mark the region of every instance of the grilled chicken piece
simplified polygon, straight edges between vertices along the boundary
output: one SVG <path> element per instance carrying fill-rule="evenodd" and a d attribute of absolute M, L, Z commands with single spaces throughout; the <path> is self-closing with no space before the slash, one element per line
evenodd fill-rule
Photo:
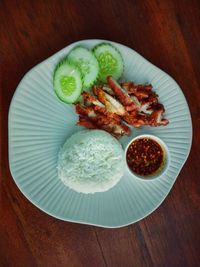
<path fill-rule="evenodd" d="M 95 107 L 94 105 L 94 109 L 95 111 L 100 113 L 104 115 L 114 119 L 119 122 L 121 121 L 121 120 L 120 116 L 107 110 L 105 107 L 101 107 L 96 105 Z"/>
<path fill-rule="evenodd" d="M 147 120 L 146 122 L 146 116 L 141 114 L 138 114 L 137 112 L 133 112 L 129 114 L 128 112 L 123 118 L 127 123 L 135 127 L 139 127 L 146 124 Z"/>
<path fill-rule="evenodd" d="M 162 104 L 158 103 L 157 103 L 152 106 L 153 113 L 152 111 L 151 115 L 148 118 L 148 125 L 156 127 L 159 126 L 164 125 L 166 125 L 170 122 L 166 119 L 163 119 L 163 114 L 165 111 L 164 106 Z"/>
<path fill-rule="evenodd" d="M 129 89 L 129 93 L 137 97 L 139 101 L 140 100 L 146 98 L 148 98 L 149 94 L 149 92 L 144 89 L 139 89 L 136 87 L 131 88 Z"/>
<path fill-rule="evenodd" d="M 80 115 L 78 123 L 77 124 L 77 125 L 82 126 L 89 129 L 96 129 L 97 128 L 95 124 L 87 117 L 81 117 Z"/>
<path fill-rule="evenodd" d="M 118 115 L 112 112 L 110 112 L 106 109 L 105 105 L 103 105 L 98 99 L 97 100 L 95 96 L 88 94 L 90 93 L 84 92 L 82 94 L 84 100 L 84 104 L 87 106 L 93 106 L 94 111 L 97 111 L 107 116 L 109 116 L 113 118 L 118 121 L 122 120 L 121 119 Z"/>
<path fill-rule="evenodd" d="M 128 94 L 136 96 L 139 99 L 137 100 L 141 100 L 149 97 L 149 95 L 152 89 L 152 85 L 151 84 L 143 85 L 137 85 L 132 82 L 126 82 L 121 84 L 124 89 L 128 92 Z"/>
<path fill-rule="evenodd" d="M 104 104 L 107 110 L 112 113 L 116 113 L 118 115 L 123 115 L 125 114 L 125 110 L 122 104 L 118 102 L 115 98 L 103 91 L 101 87 L 93 86 L 93 92 L 97 97 L 100 102 Z"/>
<path fill-rule="evenodd" d="M 85 92 L 85 91 L 81 93 L 82 96 L 84 100 L 84 103 L 86 106 L 95 105 L 102 107 L 106 107 L 97 99 L 96 98 L 96 97 L 92 95 L 87 92 Z"/>
<path fill-rule="evenodd" d="M 140 113 L 145 114 L 150 114 L 154 111 L 151 109 L 151 103 L 147 102 L 147 103 L 142 104 L 139 109 L 139 113 L 142 114 Z"/>
<path fill-rule="evenodd" d="M 114 136 L 118 138 L 123 136 L 124 135 L 130 135 L 131 132 L 129 127 L 127 125 L 123 124 L 122 123 L 118 124 L 111 122 L 109 124 L 105 125 L 101 125 L 99 128 L 104 130 L 110 133 Z"/>
<path fill-rule="evenodd" d="M 134 83 L 130 81 L 128 81 L 120 83 L 121 87 L 125 89 L 127 92 L 130 87 L 134 87 L 136 85 Z"/>
<path fill-rule="evenodd" d="M 150 84 L 146 84 L 145 86 L 145 90 L 151 91 L 153 88 L 154 87 Z"/>
<path fill-rule="evenodd" d="M 145 104 L 141 106 L 140 113 L 136 112 L 127 113 L 123 118 L 127 123 L 135 127 L 139 127 L 143 125 L 149 125 L 153 127 L 155 127 L 163 125 L 167 125 L 169 122 L 168 120 L 163 118 L 163 114 L 165 111 L 163 104 L 157 103 L 144 110 L 144 108 Z M 145 113 L 142 112 L 144 111 Z"/>
<path fill-rule="evenodd" d="M 108 76 L 107 79 L 108 84 L 113 91 L 115 95 L 118 99 L 124 106 L 128 106 L 132 104 L 134 104 L 133 100 L 132 100 L 128 94 L 128 93 L 125 92 L 125 90 L 123 90 L 121 86 L 111 77 L 113 76 Z"/>
<path fill-rule="evenodd" d="M 164 108 L 162 104 L 159 103 L 152 105 L 150 110 L 147 110 L 147 112 L 142 114 L 142 113 L 133 112 L 131 113 L 127 113 L 123 118 L 127 123 L 135 127 L 139 127 L 143 125 L 149 125 L 155 127 L 163 125 L 167 125 L 169 122 L 168 120 L 163 118 Z M 149 112 L 149 114 L 146 113 Z"/>
<path fill-rule="evenodd" d="M 112 96 L 116 96 L 115 95 L 113 91 L 110 87 L 104 85 L 102 88 L 102 89 L 110 95 Z"/>
<path fill-rule="evenodd" d="M 121 83 L 121 87 L 127 90 L 128 92 L 129 90 L 129 88 L 133 88 L 144 89 L 148 91 L 151 91 L 153 87 L 152 86 L 151 84 L 145 84 L 147 85 L 139 84 L 135 84 L 132 82 L 129 81 Z"/>
<path fill-rule="evenodd" d="M 98 127 L 98 128 L 103 129 L 111 133 L 115 136 L 119 136 L 128 135 L 130 134 L 130 128 L 124 124 L 116 121 L 115 119 L 108 117 L 107 117 L 103 115 L 98 115 L 97 117 L 93 119 Z"/>
<path fill-rule="evenodd" d="M 158 96 L 155 92 L 151 91 L 148 93 L 148 98 L 142 99 L 140 101 L 142 104 L 147 103 L 151 104 L 156 103 L 158 103 Z"/>
<path fill-rule="evenodd" d="M 149 94 L 148 98 L 144 99 L 143 98 L 140 102 L 140 106 L 139 111 L 140 113 L 151 114 L 153 111 L 153 105 L 157 103 L 158 103 L 158 97 L 157 99 L 158 95 L 154 92 L 150 91 Z"/>
<path fill-rule="evenodd" d="M 76 111 L 79 115 L 79 120 L 78 125 L 83 126 L 87 128 L 92 129 L 96 128 L 105 130 L 109 132 L 113 135 L 117 137 L 130 134 L 130 130 L 129 127 L 122 123 L 121 124 L 121 119 L 115 114 L 111 114 L 113 115 L 109 117 L 110 113 L 105 114 L 103 109 L 102 111 L 100 106 L 96 106 L 92 107 L 92 106 L 87 107 L 83 106 L 79 103 L 77 103 L 76 106 Z"/>
<path fill-rule="evenodd" d="M 96 117 L 96 114 L 93 108 L 94 107 L 89 107 L 83 106 L 79 103 L 75 104 L 76 113 L 82 116 L 89 116 L 87 117 L 92 118 Z"/>

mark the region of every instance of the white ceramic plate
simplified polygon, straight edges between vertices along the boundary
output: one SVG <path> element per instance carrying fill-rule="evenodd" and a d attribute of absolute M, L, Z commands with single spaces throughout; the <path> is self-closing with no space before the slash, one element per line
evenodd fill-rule
<path fill-rule="evenodd" d="M 17 185 L 22 192 L 32 203 L 45 212 L 59 219 L 105 227 L 119 227 L 133 223 L 145 217 L 157 208 L 165 198 L 171 189 L 180 171 L 188 156 L 191 147 L 192 135 L 192 128 L 190 112 L 184 96 L 179 86 L 170 76 L 149 62 L 133 50 L 121 44 L 113 43 L 120 51 L 125 63 L 124 80 L 132 80 L 138 83 L 152 82 L 155 91 L 159 94 L 160 101 L 164 104 L 166 111 L 165 115 L 171 123 L 165 127 L 152 128 L 147 126 L 140 129 L 134 129 L 132 135 L 121 140 L 123 147 L 127 144 L 131 138 L 140 134 L 154 134 L 161 138 L 168 146 L 171 157 L 171 163 L 166 173 L 161 178 L 150 181 L 145 181 L 133 178 L 126 169 L 123 179 L 113 188 L 106 192 L 86 195 L 78 193 L 64 186 L 57 176 L 57 154 L 64 141 L 74 132 L 81 129 L 75 125 L 78 118 L 74 111 L 73 106 L 62 103 L 55 95 L 52 84 L 52 79 L 55 66 L 75 45 L 83 45 L 89 48 L 105 40 L 84 40 L 70 45 L 36 66 L 27 73 L 19 84 L 11 102 L 9 114 L 9 160 L 11 173 Z"/>

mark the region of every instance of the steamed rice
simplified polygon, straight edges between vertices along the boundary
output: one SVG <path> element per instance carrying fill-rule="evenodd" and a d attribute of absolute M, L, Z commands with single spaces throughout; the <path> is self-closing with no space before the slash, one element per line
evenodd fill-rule
<path fill-rule="evenodd" d="M 111 188 L 118 183 L 122 176 L 123 176 L 124 162 L 123 150 L 120 144 L 116 139 L 106 132 L 101 130 L 85 130 L 73 134 L 65 143 L 59 153 L 58 162 L 58 175 L 59 177 L 65 185 L 78 192 L 87 193 L 92 193 L 105 191 Z"/>

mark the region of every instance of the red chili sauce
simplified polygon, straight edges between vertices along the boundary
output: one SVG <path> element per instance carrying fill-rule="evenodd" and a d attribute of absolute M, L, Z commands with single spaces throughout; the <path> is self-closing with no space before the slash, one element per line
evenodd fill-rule
<path fill-rule="evenodd" d="M 152 139 L 148 138 L 139 138 L 131 143 L 128 148 L 126 155 L 126 158 L 129 168 L 135 173 L 142 176 L 146 176 L 154 174 L 163 165 L 163 161 L 164 157 L 162 148 L 161 147 L 157 142 Z"/>

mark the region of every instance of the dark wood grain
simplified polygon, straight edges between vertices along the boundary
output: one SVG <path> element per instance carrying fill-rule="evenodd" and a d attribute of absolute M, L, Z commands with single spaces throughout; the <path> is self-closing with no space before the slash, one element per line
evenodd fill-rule
<path fill-rule="evenodd" d="M 165 267 L 197 267 L 200 263 L 200 155 L 200 23 L 200 2 L 187 0 L 117 1 L 30 1 L 0 0 L 0 76 L 1 152 L 0 164 L 1 168 L 0 183 L 0 267 L 59 266 L 104 266 L 141 267 L 146 266 Z M 153 63 L 167 72 L 179 83 L 188 101 L 193 121 L 193 144 L 191 153 L 172 190 L 161 206 L 152 214 L 136 224 L 119 229 L 107 229 L 59 221 L 47 215 L 36 208 L 23 196 L 14 183 L 9 170 L 8 159 L 8 141 L 7 120 L 10 101 L 17 85 L 24 74 L 32 67 L 62 48 L 75 41 L 90 38 L 99 38 L 113 40 L 129 46 L 136 50 Z"/>

